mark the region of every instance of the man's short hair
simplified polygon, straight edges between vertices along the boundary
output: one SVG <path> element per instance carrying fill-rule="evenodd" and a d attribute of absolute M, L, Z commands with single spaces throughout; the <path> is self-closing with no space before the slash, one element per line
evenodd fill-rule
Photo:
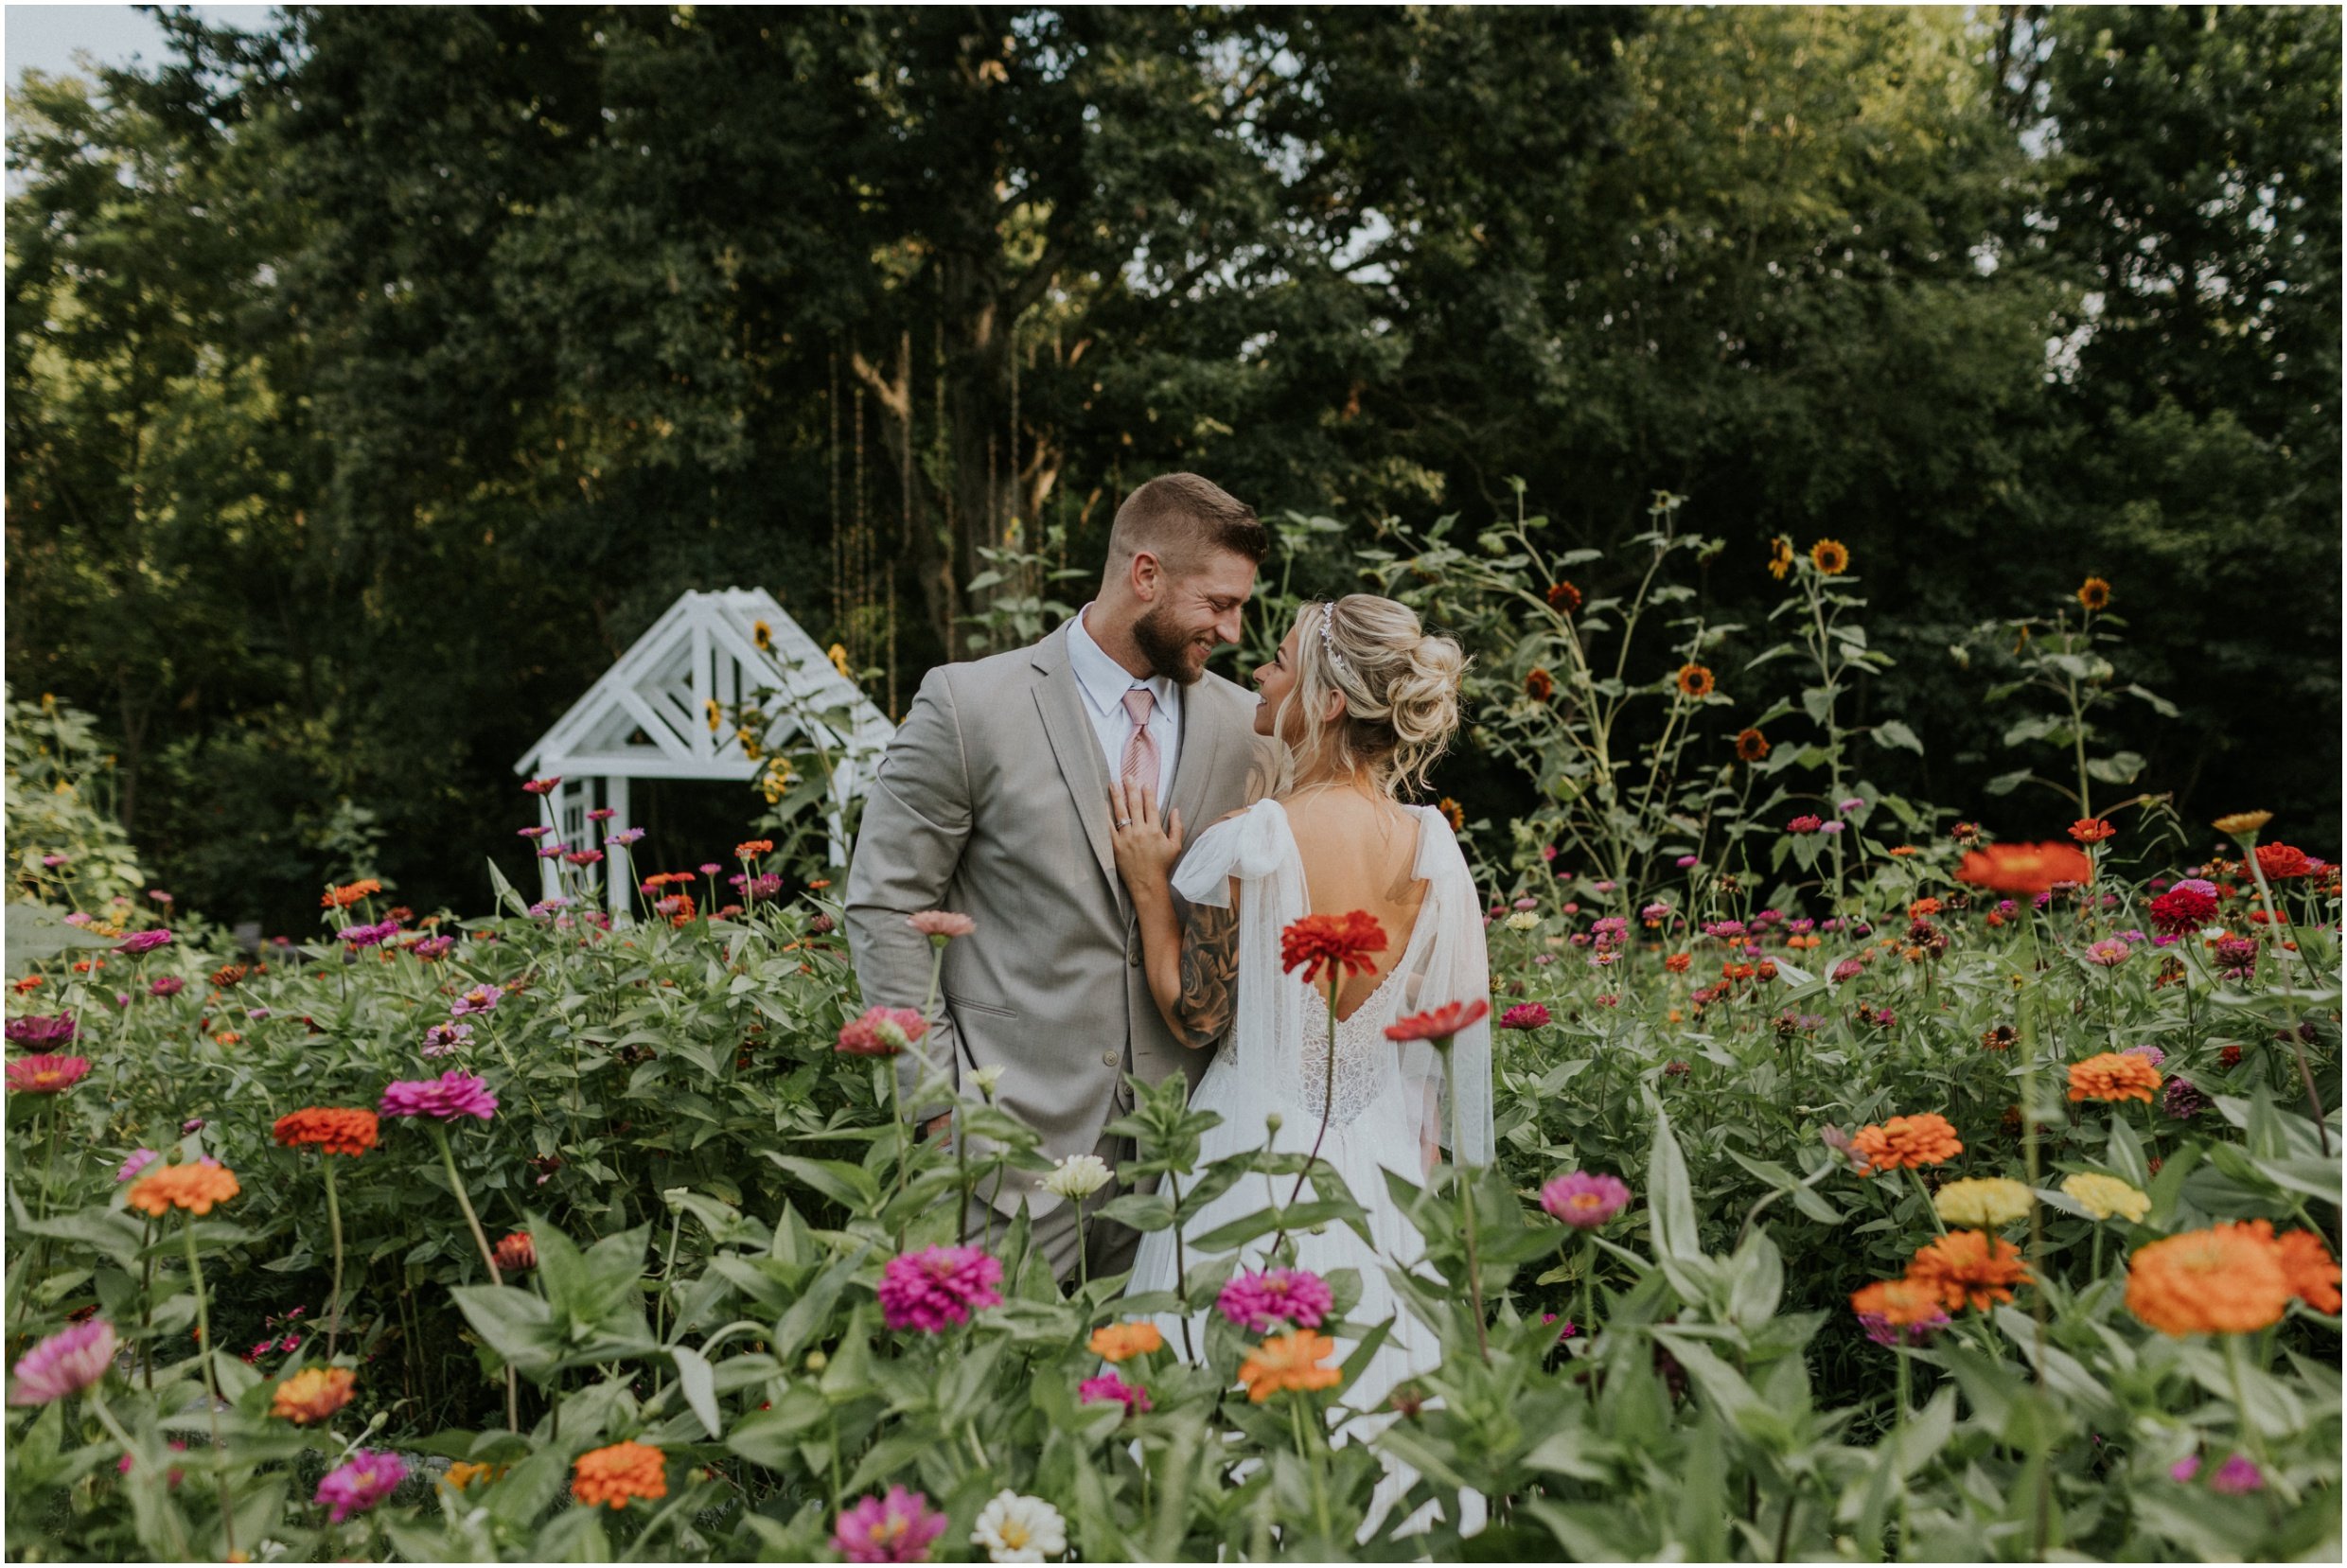
<path fill-rule="evenodd" d="M 1156 476 L 1130 493 L 1119 508 L 1112 528 L 1109 552 L 1111 566 L 1145 551 L 1157 556 L 1172 573 L 1194 572 L 1216 550 L 1230 551 L 1259 565 L 1269 550 L 1269 536 L 1253 509 L 1205 478 L 1192 473 L 1177 472 Z"/>

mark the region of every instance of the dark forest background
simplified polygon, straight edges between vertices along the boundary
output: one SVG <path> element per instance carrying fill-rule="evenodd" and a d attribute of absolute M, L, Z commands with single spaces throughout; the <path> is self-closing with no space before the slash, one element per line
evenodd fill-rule
<path fill-rule="evenodd" d="M 2130 638 L 2123 675 L 2176 701 L 2180 719 L 2130 704 L 2115 722 L 2191 819 L 2256 805 L 2318 854 L 2339 836 L 2339 12 L 2330 8 L 1858 9 L 295 8 L 261 36 L 169 18 L 173 60 L 145 74 L 26 79 L 9 101 L 7 676 L 95 712 L 117 758 L 118 809 L 162 884 L 212 915 L 297 927 L 371 835 L 407 903 L 481 907 L 485 854 L 522 866 L 513 760 L 682 589 L 765 584 L 821 643 L 842 642 L 891 707 L 1033 580 L 985 581 L 991 548 L 1090 568 L 1124 491 L 1168 467 L 1202 470 L 1260 508 L 1336 519 L 1297 567 L 1299 584 L 1340 590 L 1378 520 L 1485 521 L 1525 500 L 1564 542 L 1604 549 L 1641 530 L 1652 490 L 1687 496 L 1683 524 L 1727 539 L 1701 591 L 1758 624 L 1772 537 L 1848 544 L 1892 668 L 1860 696 L 1927 741 L 1879 781 L 2021 833 L 2059 828 L 2050 797 L 1980 793 L 2012 760 L 1950 644 L 1985 619 L 2049 613 L 2091 572 L 2110 580 Z M 1519 783 L 1468 750 L 1446 783 L 1502 815 Z"/>

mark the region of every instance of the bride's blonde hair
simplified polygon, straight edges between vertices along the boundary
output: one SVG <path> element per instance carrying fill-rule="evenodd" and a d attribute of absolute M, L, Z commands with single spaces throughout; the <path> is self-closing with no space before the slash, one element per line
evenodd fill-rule
<path fill-rule="evenodd" d="M 1298 777 L 1368 775 L 1380 792 L 1391 797 L 1425 789 L 1427 772 L 1446 749 L 1459 723 L 1459 687 L 1468 661 L 1459 644 L 1450 637 L 1425 634 L 1414 610 L 1387 597 L 1352 593 L 1335 602 L 1306 605 L 1298 614 L 1297 680 L 1274 718 L 1273 733 L 1286 738 L 1285 715 L 1292 705 L 1304 719 L 1300 739 L 1283 747 L 1275 793 L 1285 793 Z M 1333 722 L 1320 723 L 1314 716 L 1325 711 L 1331 692 L 1344 696 L 1344 713 Z"/>

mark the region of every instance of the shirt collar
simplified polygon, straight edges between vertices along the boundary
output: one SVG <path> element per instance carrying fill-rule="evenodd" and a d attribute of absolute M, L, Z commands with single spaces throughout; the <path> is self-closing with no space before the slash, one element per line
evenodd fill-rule
<path fill-rule="evenodd" d="M 1106 715 L 1121 706 L 1124 692 L 1142 685 L 1151 691 L 1155 699 L 1154 713 L 1171 713 L 1175 697 L 1174 682 L 1163 676 L 1138 681 L 1101 647 L 1085 627 L 1085 616 L 1093 606 L 1088 603 L 1069 623 L 1068 645 L 1070 664 L 1087 699 L 1097 711 Z"/>

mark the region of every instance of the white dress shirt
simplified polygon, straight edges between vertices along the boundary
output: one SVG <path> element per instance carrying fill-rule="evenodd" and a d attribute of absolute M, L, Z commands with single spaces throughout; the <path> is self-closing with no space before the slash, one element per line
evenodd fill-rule
<path fill-rule="evenodd" d="M 1161 816 L 1171 791 L 1180 737 L 1181 712 L 1179 685 L 1169 678 L 1137 678 L 1100 647 L 1085 628 L 1085 617 L 1091 607 L 1088 603 L 1069 624 L 1068 643 L 1070 663 L 1085 698 L 1085 706 L 1102 747 L 1106 774 L 1112 784 L 1121 778 L 1124 754 L 1135 729 L 1123 700 L 1126 691 L 1147 689 L 1155 699 L 1148 727 L 1157 748 L 1159 766 L 1155 797 Z"/>

